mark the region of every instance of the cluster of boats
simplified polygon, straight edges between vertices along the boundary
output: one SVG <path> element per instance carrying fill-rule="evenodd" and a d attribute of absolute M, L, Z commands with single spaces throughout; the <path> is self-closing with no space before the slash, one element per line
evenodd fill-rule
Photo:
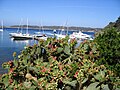
<path fill-rule="evenodd" d="M 47 39 L 46 35 L 41 33 L 42 32 L 35 32 L 35 34 L 33 35 L 29 34 L 28 31 L 28 18 L 27 21 L 26 33 L 22 33 L 22 27 L 20 31 L 19 29 L 19 27 L 16 33 L 9 33 L 10 37 L 14 39 L 15 40 L 23 40 L 30 39 L 34 39 L 39 37 L 40 38 L 41 36 L 42 40 L 44 36 L 44 40 L 46 38 Z"/>
<path fill-rule="evenodd" d="M 35 34 L 33 35 L 29 34 L 28 31 L 28 18 L 27 20 L 26 33 L 22 33 L 22 28 L 20 31 L 18 27 L 18 31 L 15 33 L 16 32 L 12 33 L 9 33 L 10 37 L 14 39 L 15 40 L 20 40 L 35 39 L 42 39 L 47 40 L 48 36 L 44 33 L 40 32 L 35 32 Z M 85 34 L 80 31 L 78 32 L 74 32 L 71 34 L 69 36 L 70 39 L 85 40 L 86 39 L 93 40 L 93 39 L 91 35 Z M 59 34 L 56 33 L 56 30 L 53 30 L 53 33 L 51 33 L 52 36 L 56 36 L 58 39 L 61 38 L 65 38 L 67 34 L 68 35 L 68 33 L 66 34 L 64 33 L 65 34 L 61 33 L 65 31 L 63 28 L 62 31 L 61 29 Z M 0 31 L 3 32 L 3 22 L 2 24 L 2 29 L 1 27 Z M 66 31 L 68 32 L 68 30 Z M 42 31 L 42 28 L 41 29 Z"/>
<path fill-rule="evenodd" d="M 31 39 L 40 38 L 38 39 L 42 38 L 40 39 L 45 39 L 46 38 L 47 40 L 47 36 L 46 35 L 41 33 L 42 34 L 36 34 L 32 35 L 27 33 L 28 34 L 24 34 L 19 32 L 20 33 L 9 33 L 9 34 L 11 37 L 12 38 L 16 40 L 22 40 Z M 43 38 L 43 37 L 44 37 L 45 38 Z"/>
<path fill-rule="evenodd" d="M 25 39 L 23 40 L 28 39 L 42 39 L 47 40 L 48 36 L 47 35 L 42 33 L 43 32 L 37 32 L 33 35 L 29 34 L 28 33 L 24 34 L 20 32 L 18 33 L 19 32 L 15 33 L 9 33 L 10 36 L 15 39 L 20 40 L 21 40 Z M 70 39 L 85 40 L 86 39 L 93 40 L 92 36 L 87 34 L 85 34 L 80 31 L 78 32 L 74 32 L 71 34 L 69 36 Z M 67 36 L 63 34 L 59 34 L 55 33 L 53 34 L 51 34 L 57 37 L 58 39 L 60 38 L 64 38 Z"/>

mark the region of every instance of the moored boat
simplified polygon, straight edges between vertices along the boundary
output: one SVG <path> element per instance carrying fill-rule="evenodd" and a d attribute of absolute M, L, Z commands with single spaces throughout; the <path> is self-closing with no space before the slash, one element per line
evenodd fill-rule
<path fill-rule="evenodd" d="M 0 32 L 3 32 L 3 29 L 0 29 Z"/>
<path fill-rule="evenodd" d="M 30 35 L 28 32 L 28 20 L 27 18 L 27 23 L 26 34 L 20 33 L 22 32 L 18 33 L 11 33 L 12 37 L 15 39 L 22 40 L 29 39 L 33 39 L 33 35 Z"/>
<path fill-rule="evenodd" d="M 85 34 L 80 31 L 78 32 L 72 32 L 74 33 L 69 36 L 71 40 L 72 39 L 74 38 L 83 40 L 84 39 L 91 39 L 91 36 L 87 34 Z"/>
<path fill-rule="evenodd" d="M 9 33 L 10 37 L 18 36 L 22 34 L 22 25 L 21 24 L 23 20 L 21 19 L 17 32 L 15 32 Z"/>
<path fill-rule="evenodd" d="M 16 34 L 12 35 L 12 39 L 13 37 L 15 40 L 19 40 L 32 39 L 33 37 L 33 36 L 29 34 L 25 34 L 19 33 L 21 34 Z"/>
<path fill-rule="evenodd" d="M 44 31 L 42 24 L 42 21 L 39 27 L 39 32 L 35 32 L 33 36 L 35 37 L 33 38 L 37 37 L 41 37 L 39 38 L 44 37 L 42 38 L 46 37 L 47 37 L 47 36 Z"/>

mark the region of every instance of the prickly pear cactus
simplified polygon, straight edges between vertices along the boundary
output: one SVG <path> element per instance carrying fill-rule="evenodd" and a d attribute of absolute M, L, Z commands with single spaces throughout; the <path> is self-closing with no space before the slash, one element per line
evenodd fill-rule
<path fill-rule="evenodd" d="M 117 82 L 119 82 L 119 78 L 117 78 L 113 72 L 106 69 L 107 68 L 103 65 L 98 66 L 93 62 L 96 61 L 98 57 L 99 59 L 99 52 L 97 49 L 97 44 L 93 42 L 89 41 L 85 41 L 81 43 L 79 47 L 75 48 L 77 42 L 74 39 L 69 42 L 68 43 L 69 38 L 67 37 L 64 39 L 60 39 L 58 40 L 54 38 L 48 38 L 47 41 L 40 40 L 39 43 L 32 46 L 26 46 L 25 48 L 17 58 L 16 53 L 13 54 L 14 58 L 14 60 L 7 62 L 3 63 L 3 68 L 7 69 L 8 73 L 2 75 L 1 79 L 0 80 L 0 88 L 3 90 L 29 90 L 27 89 L 34 90 L 83 90 L 111 90 L 117 88 L 120 84 Z"/>

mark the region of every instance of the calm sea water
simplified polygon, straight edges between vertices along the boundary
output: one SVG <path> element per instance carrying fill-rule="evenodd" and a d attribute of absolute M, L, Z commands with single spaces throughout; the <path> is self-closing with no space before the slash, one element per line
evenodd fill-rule
<path fill-rule="evenodd" d="M 0 74 L 4 73 L 7 71 L 2 68 L 2 63 L 5 62 L 10 61 L 8 60 L 13 60 L 13 52 L 17 52 L 18 56 L 22 50 L 23 50 L 26 45 L 32 45 L 38 42 L 35 40 L 23 40 L 15 41 L 10 38 L 9 33 L 17 32 L 17 29 L 4 29 L 4 31 L 2 32 L 0 32 Z M 50 37 L 51 35 L 50 34 L 53 34 L 53 31 L 51 30 L 44 30 L 44 33 L 48 34 Z M 29 33 L 32 34 L 34 34 L 34 32 L 38 32 L 38 30 L 29 29 Z M 94 32 L 83 32 L 85 33 L 93 36 L 94 34 Z M 72 34 L 73 31 L 69 31 L 68 34 Z M 23 29 L 23 33 L 24 33 L 27 31 Z M 58 34 L 60 31 L 57 31 Z M 42 30 L 41 32 L 43 32 Z"/>

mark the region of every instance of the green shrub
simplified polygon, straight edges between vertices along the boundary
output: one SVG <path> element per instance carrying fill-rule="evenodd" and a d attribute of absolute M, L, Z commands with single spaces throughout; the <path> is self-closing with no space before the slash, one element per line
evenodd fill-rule
<path fill-rule="evenodd" d="M 96 62 L 99 64 L 103 64 L 109 68 L 109 69 L 115 71 L 120 77 L 120 32 L 117 32 L 115 28 L 106 28 L 102 34 L 99 34 L 99 36 L 95 38 L 95 41 L 98 43 L 99 47 L 98 46 L 100 53 L 100 57 L 98 61 Z"/>
<path fill-rule="evenodd" d="M 3 65 L 4 68 L 8 69 L 8 73 L 7 74 L 3 74 L 1 79 L 0 86 L 2 90 L 30 90 L 81 90 L 98 90 L 103 89 L 112 90 L 118 88 L 119 88 L 119 78 L 115 76 L 115 75 L 112 71 L 105 69 L 107 68 L 103 65 L 99 65 L 99 66 L 94 63 L 99 57 L 99 52 L 97 48 L 97 44 L 93 42 L 89 41 L 86 41 L 82 42 L 78 48 L 75 48 L 76 42 L 73 38 L 68 44 L 68 37 L 64 38 L 66 39 L 62 39 L 58 40 L 50 38 L 46 41 L 42 41 L 41 39 L 38 45 L 31 46 L 27 46 L 21 53 L 18 57 L 18 61 L 16 58 L 16 53 L 13 54 L 14 58 L 14 60 L 13 61 L 5 62 Z"/>

